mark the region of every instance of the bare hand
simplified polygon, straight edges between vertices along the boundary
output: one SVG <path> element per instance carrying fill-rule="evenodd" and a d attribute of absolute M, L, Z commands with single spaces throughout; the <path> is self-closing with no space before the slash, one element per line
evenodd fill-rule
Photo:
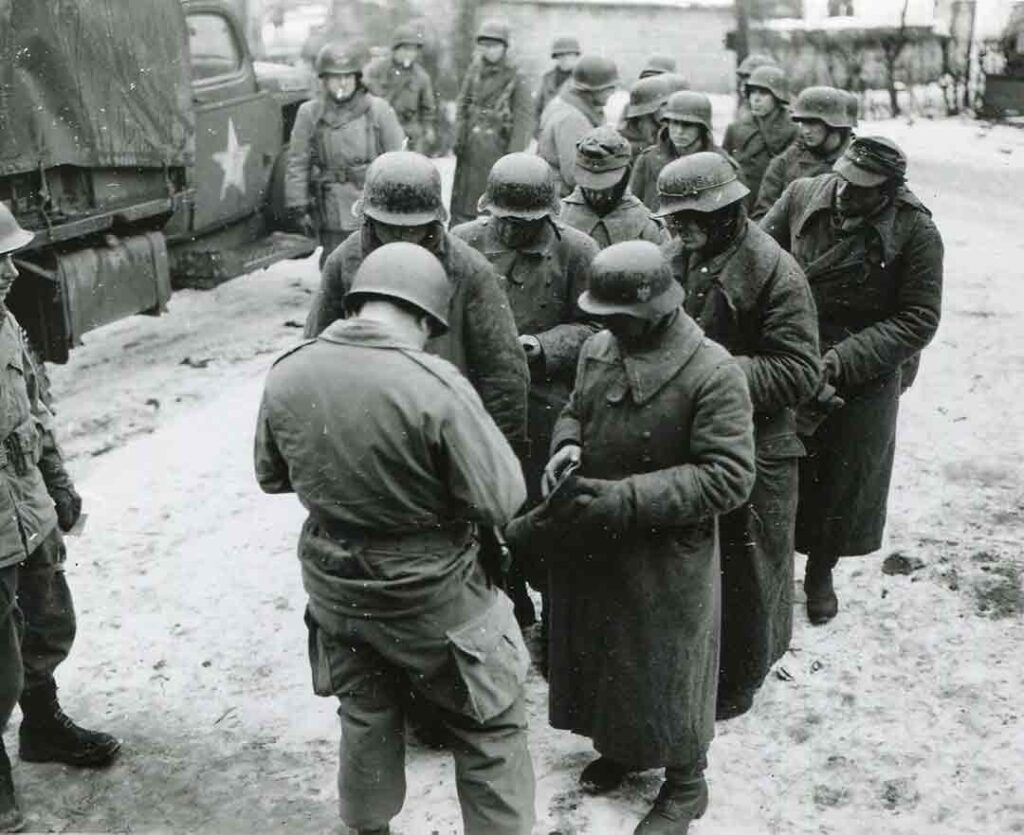
<path fill-rule="evenodd" d="M 565 473 L 566 468 L 578 466 L 581 460 L 582 451 L 580 446 L 575 444 L 566 444 L 557 450 L 545 467 L 542 478 L 542 495 L 546 497 L 553 491 Z"/>

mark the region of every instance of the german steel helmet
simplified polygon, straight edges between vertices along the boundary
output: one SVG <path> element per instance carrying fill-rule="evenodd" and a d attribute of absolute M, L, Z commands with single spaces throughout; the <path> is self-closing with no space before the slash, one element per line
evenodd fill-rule
<path fill-rule="evenodd" d="M 708 97 L 702 93 L 691 91 L 677 91 L 670 96 L 662 112 L 662 121 L 666 120 L 703 125 L 708 131 L 712 131 L 712 106 Z"/>
<path fill-rule="evenodd" d="M 582 56 L 577 62 L 572 72 L 572 83 L 576 89 L 589 91 L 606 89 L 615 86 L 619 80 L 617 65 L 611 59 L 598 55 L 591 54 Z"/>
<path fill-rule="evenodd" d="M 850 116 L 847 93 L 841 89 L 825 86 L 812 86 L 801 91 L 793 104 L 791 116 L 793 121 L 818 120 L 833 128 L 853 128 L 853 121 Z"/>
<path fill-rule="evenodd" d="M 674 73 L 676 70 L 676 62 L 672 57 L 661 54 L 653 54 L 648 60 L 638 76 L 642 79 L 665 73 Z"/>
<path fill-rule="evenodd" d="M 575 37 L 568 36 L 564 36 L 555 39 L 551 48 L 551 57 L 556 58 L 561 55 L 566 54 L 581 54 L 581 48 L 579 42 Z"/>
<path fill-rule="evenodd" d="M 476 37 L 476 41 L 487 40 L 499 41 L 508 46 L 510 42 L 510 26 L 504 21 L 496 19 L 487 19 L 482 22 L 478 30 Z"/>
<path fill-rule="evenodd" d="M 857 128 L 860 112 L 860 103 L 858 95 L 850 91 L 846 91 L 848 99 L 848 114 L 853 128 Z"/>
<path fill-rule="evenodd" d="M 0 202 L 0 255 L 7 255 L 29 244 L 34 238 L 34 234 L 21 227 L 13 214 L 6 204 Z"/>
<path fill-rule="evenodd" d="M 692 155 L 674 160 L 664 167 L 658 177 L 657 188 L 660 204 L 655 216 L 664 217 L 682 211 L 712 212 L 739 201 L 749 194 L 749 189 L 740 181 L 734 166 L 717 152 L 699 152 Z"/>
<path fill-rule="evenodd" d="M 531 154 L 518 152 L 503 156 L 493 165 L 488 175 L 487 187 L 478 204 L 479 211 L 488 211 L 492 216 L 537 219 L 558 213 L 559 208 L 555 185 L 551 168 L 541 157 Z"/>
<path fill-rule="evenodd" d="M 630 98 L 624 114 L 628 118 L 632 118 L 655 113 L 663 106 L 670 94 L 668 86 L 665 82 L 665 74 L 643 78 L 634 83 L 630 90 Z"/>
<path fill-rule="evenodd" d="M 611 245 L 597 254 L 589 268 L 588 289 L 578 298 L 578 305 L 582 311 L 594 316 L 626 315 L 645 320 L 656 319 L 678 308 L 685 297 L 682 287 L 673 277 L 669 263 L 656 245 L 648 241 L 632 240 Z"/>
<path fill-rule="evenodd" d="M 776 65 L 776 61 L 769 56 L 755 53 L 747 56 L 739 65 L 736 72 L 738 76 L 745 78 L 750 76 L 754 70 L 761 66 L 772 65 Z"/>
<path fill-rule="evenodd" d="M 406 45 L 417 46 L 422 47 L 424 42 L 422 32 L 410 25 L 404 25 L 396 28 L 392 36 L 391 45 L 393 49 Z"/>
<path fill-rule="evenodd" d="M 583 188 L 598 190 L 609 188 L 617 184 L 622 178 L 624 169 L 628 167 L 632 159 L 631 147 L 628 141 L 611 126 L 599 126 L 584 135 L 577 143 L 574 170 L 576 182 Z"/>
<path fill-rule="evenodd" d="M 442 332 L 448 329 L 448 313 L 452 296 L 452 286 L 440 261 L 424 247 L 405 242 L 394 242 L 379 247 L 366 256 L 356 271 L 351 287 L 346 297 L 346 306 L 351 309 L 357 300 L 363 300 L 368 296 L 392 298 L 411 304 L 431 317 L 438 324 L 434 332 Z"/>
<path fill-rule="evenodd" d="M 366 172 L 363 194 L 352 209 L 354 214 L 371 218 L 387 224 L 403 226 L 419 226 L 435 221 L 446 222 L 448 215 L 443 205 L 441 179 L 438 169 L 427 157 L 411 151 L 395 151 L 382 154 L 371 163 Z"/>
<path fill-rule="evenodd" d="M 749 93 L 752 88 L 766 90 L 772 94 L 777 100 L 786 103 L 790 102 L 790 97 L 786 75 L 781 68 L 770 65 L 764 65 L 754 70 L 744 84 L 745 92 Z"/>
<path fill-rule="evenodd" d="M 317 54 L 315 65 L 315 70 L 318 76 L 352 74 L 361 72 L 361 64 L 354 53 L 337 43 L 330 43 L 324 45 Z"/>
<path fill-rule="evenodd" d="M 666 86 L 670 94 L 676 92 L 689 89 L 689 83 L 685 76 L 674 72 L 661 74 L 660 78 Z"/>

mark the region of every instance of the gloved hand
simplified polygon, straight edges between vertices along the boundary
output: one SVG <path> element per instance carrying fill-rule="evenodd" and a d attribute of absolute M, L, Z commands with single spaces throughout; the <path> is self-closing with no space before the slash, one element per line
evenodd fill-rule
<path fill-rule="evenodd" d="M 547 497 L 554 489 L 561 479 L 566 468 L 570 466 L 576 467 L 580 464 L 582 453 L 580 445 L 570 443 L 562 446 L 552 456 L 546 465 L 542 477 L 542 496 Z"/>
<path fill-rule="evenodd" d="M 827 370 L 815 395 L 808 401 L 800 405 L 796 411 L 796 428 L 799 435 L 812 436 L 820 424 L 833 412 L 845 406 L 845 400 L 838 395 L 835 387 L 829 380 Z"/>
<path fill-rule="evenodd" d="M 631 527 L 635 518 L 635 499 L 630 483 L 625 480 L 609 480 L 571 476 L 568 482 L 552 505 L 550 512 L 555 519 L 584 533 L 597 532 L 615 534 L 623 533 Z"/>
<path fill-rule="evenodd" d="M 82 509 L 82 499 L 72 486 L 55 488 L 51 493 L 58 519 L 58 526 L 63 533 L 71 530 L 80 518 Z"/>

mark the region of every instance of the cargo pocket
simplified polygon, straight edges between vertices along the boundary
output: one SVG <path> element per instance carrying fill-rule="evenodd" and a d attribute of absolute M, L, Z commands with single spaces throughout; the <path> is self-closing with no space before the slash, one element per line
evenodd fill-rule
<path fill-rule="evenodd" d="M 319 696 L 334 696 L 334 690 L 330 664 L 330 657 L 322 637 L 322 631 L 307 609 L 304 615 L 304 620 L 308 630 L 308 651 L 312 674 L 312 681 L 314 693 Z"/>
<path fill-rule="evenodd" d="M 513 611 L 513 605 L 506 595 L 500 594 L 493 605 L 481 614 L 461 626 L 446 633 L 458 673 L 465 690 L 465 705 L 461 712 L 481 723 L 486 722 L 508 709 L 520 693 L 528 670 L 529 656 Z"/>

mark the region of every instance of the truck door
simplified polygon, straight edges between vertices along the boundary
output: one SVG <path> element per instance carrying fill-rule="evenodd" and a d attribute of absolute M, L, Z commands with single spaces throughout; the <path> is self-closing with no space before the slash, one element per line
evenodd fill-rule
<path fill-rule="evenodd" d="M 268 187 L 272 165 L 280 147 L 282 128 L 281 112 L 271 95 L 258 89 L 252 63 L 236 22 L 219 3 L 194 2 L 188 4 L 186 19 L 188 28 L 193 99 L 196 125 L 196 155 L 194 177 L 195 200 L 190 231 L 197 233 L 241 219 L 260 209 Z"/>

